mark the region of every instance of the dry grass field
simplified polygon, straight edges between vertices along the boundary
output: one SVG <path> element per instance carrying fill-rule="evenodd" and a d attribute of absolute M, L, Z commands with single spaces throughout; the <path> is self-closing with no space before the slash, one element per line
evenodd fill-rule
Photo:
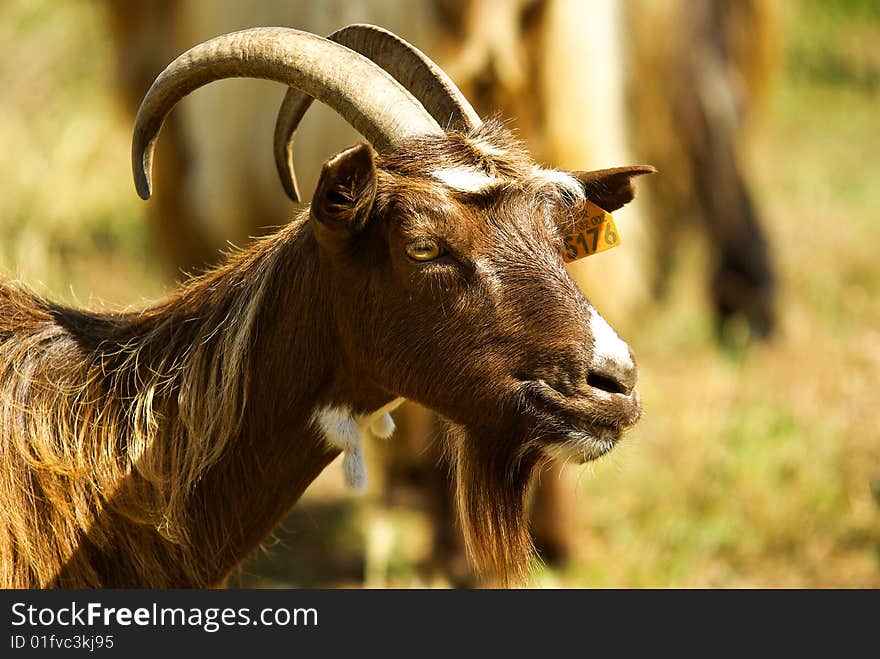
<path fill-rule="evenodd" d="M 880 161 L 880 9 L 869 1 L 803 1 L 790 17 L 782 72 L 749 155 L 750 176 L 756 187 L 779 268 L 779 332 L 772 342 L 743 349 L 717 347 L 701 276 L 706 251 L 696 239 L 681 252 L 667 299 L 641 312 L 627 338 L 639 358 L 645 417 L 609 458 L 569 475 L 579 503 L 576 518 L 582 541 L 570 568 L 539 572 L 537 584 L 570 587 L 880 587 Z M 89 306 L 137 306 L 166 288 L 129 170 L 130 127 L 112 93 L 111 45 L 94 3 L 80 0 L 4 0 L 0 14 L 0 273 L 57 299 Z M 342 478 L 332 469 L 307 493 L 306 502 L 350 501 L 339 537 L 355 562 L 369 544 L 368 585 L 421 585 L 408 565 L 425 551 L 429 526 L 423 516 L 401 510 L 381 515 L 370 498 L 357 502 L 338 488 Z M 275 544 L 243 569 L 242 584 L 299 585 L 308 581 L 270 564 L 286 554 Z M 317 525 L 308 523 L 281 543 L 308 545 Z M 369 543 L 360 528 L 369 520 Z"/>

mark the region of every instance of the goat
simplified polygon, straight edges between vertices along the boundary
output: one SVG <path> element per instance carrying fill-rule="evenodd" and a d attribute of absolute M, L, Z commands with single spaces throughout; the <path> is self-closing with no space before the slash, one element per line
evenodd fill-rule
<path fill-rule="evenodd" d="M 0 572 L 4 587 L 215 587 L 261 541 L 310 483 L 342 451 L 348 483 L 362 487 L 365 476 L 360 445 L 365 432 L 388 436 L 394 428 L 387 411 L 408 398 L 446 417 L 453 429 L 448 439 L 458 504 L 470 556 L 480 569 L 494 573 L 504 585 L 524 582 L 533 555 L 522 506 L 536 467 L 555 457 L 587 462 L 608 453 L 642 413 L 632 352 L 581 293 L 562 265 L 562 240 L 589 200 L 611 212 L 634 198 L 633 178 L 655 170 L 645 166 L 569 173 L 538 168 L 523 147 L 498 122 L 483 123 L 431 61 L 404 41 L 370 29 L 368 55 L 380 61 L 388 48 L 407 67 L 386 71 L 367 57 L 324 38 L 287 28 L 256 28 L 211 39 L 182 54 L 160 74 L 139 107 L 131 158 L 139 195 L 150 197 L 152 155 L 163 120 L 181 98 L 209 82 L 239 75 L 281 81 L 331 106 L 368 139 L 326 160 L 309 209 L 294 221 L 142 312 L 100 313 L 63 308 L 5 282 L 0 286 L 0 486 L 7 502 L 0 514 Z"/>
<path fill-rule="evenodd" d="M 651 191 L 658 230 L 655 244 L 658 266 L 658 290 L 662 292 L 683 228 L 690 220 L 703 235 L 710 253 L 708 297 L 714 312 L 717 336 L 722 342 L 731 337 L 732 319 L 746 321 L 749 339 L 765 339 L 773 333 L 775 322 L 775 264 L 743 151 L 747 130 L 768 84 L 767 78 L 774 67 L 774 44 L 780 41 L 774 31 L 779 4 L 758 0 L 719 0 L 712 2 L 634 3 L 628 8 L 641 19 L 631 20 L 635 47 L 630 51 L 636 70 L 654 69 L 655 75 L 632 87 L 634 137 L 640 157 L 658 158 L 657 163 L 673 179 L 670 184 Z M 657 48 L 656 33 L 677 30 L 683 36 Z"/>
<path fill-rule="evenodd" d="M 682 240 L 682 227 L 692 218 L 715 256 L 710 295 L 720 330 L 731 316 L 746 316 L 756 337 L 770 330 L 773 316 L 773 262 L 739 152 L 743 129 L 711 103 L 719 93 L 736 96 L 739 107 L 748 102 L 769 68 L 773 6 L 760 0 L 704 3 L 561 0 L 513 0 L 501 3 L 472 0 L 466 2 L 382 0 L 355 4 L 329 0 L 318 5 L 296 4 L 145 0 L 135 5 L 109 0 L 124 93 L 135 110 L 153 75 L 179 47 L 250 22 L 304 25 L 313 32 L 329 33 L 333 26 L 354 21 L 380 22 L 419 39 L 464 90 L 482 115 L 499 109 L 517 127 L 537 159 L 566 167 L 588 167 L 637 157 L 659 165 L 667 175 L 663 187 L 621 215 L 628 246 L 626 253 L 568 264 L 569 273 L 614 325 L 626 327 L 651 293 L 650 281 L 661 294 Z M 174 270 L 199 268 L 216 258 L 216 246 L 260 233 L 293 208 L 276 188 L 268 144 L 252 126 L 268 122 L 276 107 L 271 89 L 256 83 L 245 88 L 221 86 L 195 98 L 166 122 L 158 172 L 162 193 L 148 212 L 166 261 Z M 551 474 L 535 490 L 534 534 L 544 559 L 565 558 L 574 543 L 565 481 Z M 421 436 L 394 445 L 388 471 L 392 491 L 400 480 L 395 470 L 435 484 L 426 502 L 443 514 L 446 479 L 432 467 L 439 460 Z M 350 136 L 327 115 L 318 115 L 297 142 L 301 179 L 313 189 L 319 164 L 331 145 L 342 146 Z M 396 415 L 404 417 L 401 429 L 429 427 L 430 421 L 416 417 L 419 410 L 405 405 Z M 460 545 L 454 519 L 437 528 L 441 545 Z M 658 24 L 672 38 L 657 41 Z M 595 286 L 601 278 L 616 281 L 613 287 Z M 443 557 L 441 562 L 461 566 L 461 559 Z"/>
<path fill-rule="evenodd" d="M 310 31 L 328 35 L 336 25 L 357 21 L 379 22 L 416 39 L 467 84 L 482 115 L 503 108 L 503 115 L 526 139 L 532 153 L 541 161 L 581 168 L 631 160 L 625 137 L 624 82 L 621 66 L 625 54 L 622 39 L 582 40 L 583 29 L 616 35 L 614 4 L 556 9 L 557 2 L 522 2 L 498 3 L 389 0 L 355 3 L 333 0 L 316 5 L 192 0 L 170 3 L 165 0 L 145 0 L 136 5 L 109 0 L 122 94 L 133 114 L 154 75 L 181 47 L 251 23 L 304 25 Z M 267 132 L 253 128 L 271 121 L 278 106 L 271 87 L 256 81 L 241 81 L 205 90 L 170 116 L 163 127 L 163 147 L 157 155 L 158 186 L 164 191 L 148 209 L 151 226 L 159 239 L 160 255 L 174 271 L 199 269 L 216 258 L 217 250 L 228 238 L 239 245 L 293 211 L 277 184 Z M 383 497 L 420 501 L 438 523 L 428 565 L 458 583 L 472 583 L 451 502 L 437 442 L 427 441 L 440 423 L 416 406 L 405 404 L 394 414 L 401 427 L 394 445 L 385 451 Z M 612 323 L 621 322 L 647 296 L 649 277 L 638 206 L 623 208 L 618 216 L 627 239 L 626 252 L 567 264 L 570 274 Z M 556 565 L 571 554 L 577 530 L 570 517 L 573 504 L 569 481 L 547 472 L 535 488 L 530 524 L 543 560 Z M 314 189 L 320 162 L 329 152 L 355 138 L 322 106 L 311 111 L 306 130 L 297 138 L 298 172 L 307 189 Z M 513 27 L 525 24 L 534 43 L 536 16 L 551 11 L 558 18 L 540 21 L 543 43 L 573 42 L 564 35 L 575 34 L 578 47 L 593 46 L 589 52 L 566 53 L 561 45 L 551 57 L 530 44 L 526 81 L 512 103 L 513 82 L 479 70 L 482 63 L 509 64 L 505 49 L 525 39 Z M 490 26 L 492 38 L 503 41 L 488 58 L 479 55 L 494 43 L 477 29 Z M 580 100 L 586 86 L 604 99 L 601 105 Z M 598 273 L 616 286 L 594 286 Z M 552 116 L 553 130 L 547 130 L 538 119 Z M 461 65 L 469 52 L 476 64 Z M 487 8 L 495 14 L 470 15 Z M 556 77 L 543 74 L 555 65 Z M 286 172 L 281 181 L 286 185 L 292 180 Z"/>

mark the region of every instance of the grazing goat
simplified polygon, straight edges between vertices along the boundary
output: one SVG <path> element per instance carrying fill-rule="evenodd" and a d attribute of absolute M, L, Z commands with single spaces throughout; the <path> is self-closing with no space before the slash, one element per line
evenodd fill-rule
<path fill-rule="evenodd" d="M 368 139 L 326 160 L 308 213 L 142 312 L 96 313 L 59 307 L 7 283 L 0 284 L 0 488 L 6 502 L 0 516 L 0 571 L 3 587 L 215 586 L 262 540 L 313 479 L 342 451 L 347 481 L 357 488 L 365 483 L 360 439 L 367 432 L 388 436 L 394 427 L 387 412 L 406 397 L 436 411 L 454 427 L 448 439 L 459 509 L 470 554 L 478 568 L 495 573 L 502 584 L 522 583 L 530 565 L 531 545 L 522 510 L 531 475 L 548 458 L 590 461 L 608 452 L 641 414 L 632 352 L 588 302 L 562 266 L 563 238 L 589 201 L 613 211 L 634 198 L 633 177 L 654 171 L 643 166 L 570 173 L 541 169 L 501 125 L 481 122 L 454 85 L 420 52 L 384 31 L 365 28 L 356 51 L 315 35 L 287 28 L 257 28 L 210 39 L 180 56 L 157 78 L 141 105 L 135 125 L 132 160 L 138 194 L 150 197 L 152 153 L 162 122 L 181 97 L 215 80 L 243 75 L 281 81 L 332 107 Z"/>

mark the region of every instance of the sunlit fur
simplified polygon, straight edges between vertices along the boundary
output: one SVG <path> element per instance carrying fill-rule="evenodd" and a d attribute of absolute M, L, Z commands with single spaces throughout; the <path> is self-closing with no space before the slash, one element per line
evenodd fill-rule
<path fill-rule="evenodd" d="M 277 299 L 279 261 L 293 228 L 232 258 L 230 264 L 190 284 L 165 301 L 142 312 L 105 314 L 76 311 L 47 302 L 7 283 L 0 283 L 0 481 L 5 503 L 0 514 L 0 582 L 7 587 L 59 585 L 59 568 L 68 566 L 70 585 L 106 585 L 105 577 L 81 555 L 84 538 L 101 551 L 115 545 L 133 553 L 142 584 L 163 584 L 176 573 L 196 576 L 205 557 L 188 554 L 195 533 L 204 535 L 206 528 L 193 528 L 190 496 L 204 474 L 227 453 L 229 445 L 240 440 L 250 392 L 255 329 L 266 296 Z M 143 528 L 155 530 L 155 539 L 143 543 Z M 173 546 L 174 561 L 164 553 Z"/>
<path fill-rule="evenodd" d="M 570 264 L 570 271 L 607 319 L 620 328 L 635 324 L 642 303 L 663 287 L 676 252 L 692 240 L 693 225 L 706 236 L 716 273 L 712 298 L 717 308 L 771 318 L 773 262 L 760 224 L 756 224 L 746 195 L 729 195 L 739 170 L 730 166 L 729 154 L 698 135 L 702 122 L 675 116 L 684 106 L 714 122 L 700 107 L 707 83 L 718 84 L 718 67 L 706 67 L 722 50 L 727 52 L 725 85 L 740 96 L 741 119 L 754 119 L 768 88 L 768 74 L 778 68 L 780 34 L 775 23 L 787 3 L 770 0 L 582 0 L 415 2 L 407 0 L 323 0 L 319 3 L 223 0 L 114 0 L 104 3 L 112 19 L 119 81 L 132 118 L 154 75 L 181 51 L 205 38 L 253 24 L 293 26 L 324 35 L 349 22 L 373 22 L 404 36 L 439 62 L 482 115 L 498 111 L 515 122 L 537 160 L 563 167 L 589 168 L 636 158 L 656 165 L 663 174 L 639 203 L 616 214 L 625 249 Z M 159 194 L 147 208 L 159 251 L 174 275 L 216 260 L 218 244 L 243 242 L 290 214 L 271 156 L 271 131 L 254 128 L 273 125 L 278 107 L 277 89 L 261 81 L 239 81 L 232 85 L 210 85 L 188 99 L 166 120 L 154 174 Z M 297 174 L 306 194 L 313 188 L 322 159 L 357 136 L 325 107 L 311 109 L 308 126 L 297 138 Z M 569 482 L 548 476 L 540 485 L 569 499 L 544 509 L 542 548 L 571 549 L 579 540 L 564 510 L 575 505 Z M 424 469 L 435 461 L 429 447 L 412 440 L 392 444 L 396 459 Z M 706 43 L 707 9 L 721 14 L 726 43 Z M 492 142 L 471 141 L 489 155 L 498 155 Z M 434 500 L 447 496 L 442 478 L 426 477 L 424 481 L 441 483 Z M 741 127 L 719 137 L 741 142 Z M 433 536 L 456 537 L 458 531 L 446 529 Z"/>
<path fill-rule="evenodd" d="M 478 569 L 495 577 L 500 585 L 524 582 L 536 558 L 525 515 L 527 496 L 534 472 L 554 454 L 545 436 L 557 433 L 556 420 L 548 420 L 524 434 L 509 431 L 501 410 L 482 407 L 478 411 L 485 425 L 478 427 L 452 423 L 446 438 L 446 454 L 451 464 L 459 520 L 469 555 Z M 405 190 L 404 204 L 415 202 L 409 213 L 417 214 L 427 198 L 437 199 L 436 206 L 442 206 L 451 195 L 434 180 L 424 181 L 422 152 L 432 153 L 431 167 L 450 170 L 471 168 L 497 180 L 496 185 L 481 185 L 469 195 L 469 211 L 491 208 L 494 199 L 503 198 L 506 190 L 519 189 L 525 193 L 529 211 L 521 216 L 524 223 L 540 222 L 540 208 L 553 209 L 556 214 L 568 206 L 573 213 L 585 198 L 584 186 L 569 174 L 537 167 L 521 143 L 517 141 L 495 121 L 489 121 L 475 136 L 451 135 L 441 138 L 424 138 L 416 149 L 400 150 L 383 163 L 397 177 L 411 177 L 406 186 L 390 189 Z M 513 300 L 527 298 L 535 292 L 529 288 L 543 276 L 549 289 L 557 287 L 563 299 L 582 299 L 587 309 L 583 331 L 591 332 L 590 319 L 595 312 L 565 271 L 556 254 L 536 246 L 529 254 L 517 249 L 535 240 L 512 225 L 499 227 L 503 236 L 492 248 L 507 262 L 520 265 L 504 273 L 499 303 L 512 307 Z M 623 189 L 615 194 L 611 185 L 592 192 L 603 195 L 602 203 L 615 210 L 631 199 L 634 192 L 628 179 Z M 526 324 L 516 325 L 525 342 L 534 338 L 548 346 L 554 346 L 562 327 L 555 327 L 538 340 Z M 576 453 L 585 459 L 599 457 L 581 438 L 567 433 Z M 531 312 L 552 322 L 555 310 L 536 302 Z M 490 299 L 499 292 L 493 290 L 494 273 L 484 273 Z M 474 405 L 473 394 L 462 390 L 460 406 Z M 552 241 L 560 229 L 559 224 L 547 228 L 546 240 Z M 478 222 L 479 215 L 459 214 L 462 223 Z M 606 453 L 615 442 L 596 438 Z M 529 409 L 529 401 L 519 399 L 515 404 L 522 410 Z M 479 262 L 474 266 L 485 271 L 485 263 Z M 611 330 L 616 347 L 620 340 Z M 594 354 L 601 354 L 600 348 L 594 344 Z M 408 194 L 419 188 L 423 195 Z M 387 201 L 380 193 L 377 204 Z M 460 188 L 451 186 L 453 196 Z M 602 416 L 599 407 L 592 414 Z"/>
<path fill-rule="evenodd" d="M 449 442 L 460 514 L 473 561 L 503 584 L 522 583 L 533 557 L 523 513 L 526 490 L 553 432 L 565 442 L 565 423 L 549 412 L 534 411 L 521 386 L 505 383 L 515 367 L 531 377 L 555 378 L 587 402 L 589 422 L 612 428 L 634 424 L 640 408 L 629 396 L 582 397 L 584 366 L 597 349 L 589 332 L 592 309 L 565 272 L 557 250 L 571 201 L 563 190 L 554 192 L 522 149 L 499 124 L 488 123 L 474 137 L 456 133 L 411 140 L 356 174 L 378 186 L 373 203 L 354 187 L 327 198 L 335 212 L 368 212 L 357 248 L 345 241 L 328 247 L 332 221 L 320 203 L 305 215 L 144 311 L 112 313 L 78 311 L 48 302 L 10 283 L 0 283 L 0 568 L 0 585 L 7 587 L 216 586 L 254 549 L 338 451 L 314 424 L 315 411 L 333 406 L 365 420 L 402 396 L 435 408 L 451 420 L 453 428 Z M 457 288 L 456 280 L 444 280 L 447 292 L 418 284 L 405 294 L 389 273 L 391 239 L 401 223 L 430 223 L 434 215 L 478 242 L 494 235 L 507 237 L 499 245 L 462 245 L 493 257 L 494 267 L 506 270 L 498 291 Z M 429 172 L 436 168 L 478 167 L 501 182 L 495 188 L 473 196 L 444 188 Z M 620 205 L 633 198 L 630 177 L 644 171 L 583 175 L 581 181 L 603 203 Z M 444 375 L 411 367 L 423 358 L 446 365 Z M 487 207 L 515 203 L 488 223 Z M 346 162 L 337 157 L 328 161 L 327 178 Z M 504 155 L 488 155 L 486 142 Z M 460 304 L 474 299 L 482 310 Z"/>

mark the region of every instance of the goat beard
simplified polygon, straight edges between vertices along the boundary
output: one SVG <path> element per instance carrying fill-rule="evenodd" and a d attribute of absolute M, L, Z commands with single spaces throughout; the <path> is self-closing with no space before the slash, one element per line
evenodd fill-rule
<path fill-rule="evenodd" d="M 527 502 L 533 475 L 547 459 L 537 447 L 528 443 L 522 446 L 514 446 L 504 441 L 491 441 L 466 428 L 449 425 L 446 442 L 447 454 L 453 474 L 457 512 L 469 557 L 481 577 L 492 576 L 500 588 L 527 585 L 529 576 L 538 561 L 526 518 Z"/>

